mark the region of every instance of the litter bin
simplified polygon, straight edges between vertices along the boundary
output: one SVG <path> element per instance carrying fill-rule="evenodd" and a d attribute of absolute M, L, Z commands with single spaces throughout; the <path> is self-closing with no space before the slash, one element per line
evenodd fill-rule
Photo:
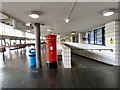
<path fill-rule="evenodd" d="M 30 67 L 36 67 L 36 56 L 35 49 L 30 49 L 29 52 L 29 59 L 30 59 L 29 63 Z"/>

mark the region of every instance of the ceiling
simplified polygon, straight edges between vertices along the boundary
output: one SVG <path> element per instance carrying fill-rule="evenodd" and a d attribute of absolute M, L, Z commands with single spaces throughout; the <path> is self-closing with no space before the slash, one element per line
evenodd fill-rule
<path fill-rule="evenodd" d="M 70 12 L 73 2 L 3 2 L 2 5 L 2 9 L 0 9 L 3 12 L 8 15 L 12 17 L 22 21 L 26 23 L 28 22 L 46 24 L 43 26 L 41 26 L 41 29 L 42 35 L 45 35 L 49 33 L 49 32 L 46 31 L 46 29 L 54 29 L 52 30 L 56 33 L 60 33 L 64 35 L 67 34 L 72 31 L 82 32 L 89 31 L 97 27 L 104 25 L 104 24 L 118 19 L 118 14 L 116 13 L 113 15 L 109 17 L 105 17 L 101 15 L 102 10 L 106 9 L 110 9 L 113 8 L 118 9 L 118 2 L 76 2 L 70 15 L 70 22 L 67 24 L 66 25 L 64 21 L 66 17 L 67 18 Z M 28 16 L 28 15 L 30 11 L 40 11 L 41 13 L 40 18 L 36 19 L 33 19 Z"/>

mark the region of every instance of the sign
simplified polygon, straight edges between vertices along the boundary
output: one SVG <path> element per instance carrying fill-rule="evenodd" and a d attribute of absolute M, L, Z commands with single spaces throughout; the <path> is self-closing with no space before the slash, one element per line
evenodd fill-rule
<path fill-rule="evenodd" d="M 110 40 L 110 44 L 113 44 L 113 38 L 111 36 Z"/>

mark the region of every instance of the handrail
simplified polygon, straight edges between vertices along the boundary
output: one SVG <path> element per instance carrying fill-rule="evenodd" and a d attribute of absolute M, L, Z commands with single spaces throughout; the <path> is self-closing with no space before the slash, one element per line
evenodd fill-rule
<path fill-rule="evenodd" d="M 101 51 L 101 50 L 110 50 L 111 52 L 113 52 L 113 49 L 85 49 L 85 48 L 78 48 L 79 47 L 71 46 L 72 45 L 64 44 L 69 47 L 70 46 L 70 47 L 73 47 L 73 48 L 71 48 L 72 50 L 91 50 L 92 51 L 92 50 L 98 50 Z M 77 48 L 77 49 L 75 49 L 75 48 Z M 74 49 L 73 49 L 74 48 Z"/>
<path fill-rule="evenodd" d="M 105 50 L 109 50 L 113 52 L 113 49 L 81 49 L 77 48 L 79 49 L 71 49 L 74 50 L 92 50 L 90 51 L 95 50 L 100 50 L 98 51 Z"/>

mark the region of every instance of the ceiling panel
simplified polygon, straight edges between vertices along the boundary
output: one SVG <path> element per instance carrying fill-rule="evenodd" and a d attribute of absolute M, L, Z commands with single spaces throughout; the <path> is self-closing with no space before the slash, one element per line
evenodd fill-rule
<path fill-rule="evenodd" d="M 68 23 L 68 25 L 66 27 L 66 31 L 74 30 L 77 31 L 87 31 L 95 28 L 105 24 L 106 23 L 111 21 L 114 20 L 118 19 L 118 15 L 117 13 L 112 16 L 108 17 L 104 17 L 102 14 L 102 11 L 105 9 L 109 9 L 113 8 L 118 9 L 118 3 L 115 3 L 111 2 L 113 3 L 107 2 L 108 3 L 102 2 L 97 3 L 99 2 L 86 3 L 84 2 L 78 2 L 80 3 L 76 3 L 75 8 L 74 6 L 73 12 L 72 12 L 70 17 L 71 19 L 70 23 Z"/>
<path fill-rule="evenodd" d="M 100 26 L 104 24 L 113 20 L 115 20 L 118 18 L 118 14 L 114 14 L 113 16 L 107 17 L 103 17 L 101 13 L 102 10 L 112 8 L 118 8 L 118 3 L 116 2 L 80 2 L 76 2 L 76 3 L 70 16 L 70 22 L 67 24 L 64 23 L 64 19 L 68 16 L 70 9 L 72 5 L 72 2 L 35 2 L 37 3 L 29 2 L 6 2 L 2 3 L 2 11 L 7 14 L 26 23 L 27 22 L 31 22 L 36 23 L 36 22 L 40 23 L 45 24 L 44 28 L 43 25 L 41 30 L 43 35 L 50 33 L 45 30 L 51 26 L 54 27 L 51 29 L 57 33 L 66 33 L 72 31 L 78 31 L 80 32 L 87 31 Z M 29 12 L 34 10 L 34 11 L 36 10 L 41 12 L 40 18 L 36 19 L 33 19 L 28 16 Z"/>

